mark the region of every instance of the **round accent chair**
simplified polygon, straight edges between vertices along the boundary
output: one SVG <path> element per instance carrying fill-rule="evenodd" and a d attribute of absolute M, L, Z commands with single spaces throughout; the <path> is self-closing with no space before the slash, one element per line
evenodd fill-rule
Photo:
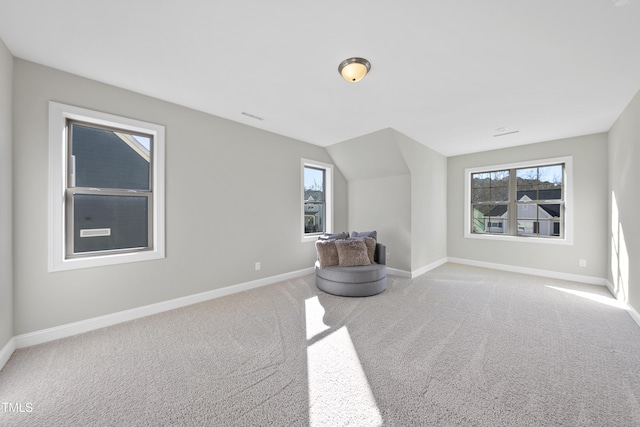
<path fill-rule="evenodd" d="M 353 232 L 351 239 L 344 233 L 337 235 L 323 235 L 316 243 L 318 258 L 315 265 L 316 285 L 319 289 L 330 294 L 341 296 L 360 297 L 375 295 L 384 291 L 387 286 L 386 247 L 376 241 L 376 232 L 360 233 Z"/>

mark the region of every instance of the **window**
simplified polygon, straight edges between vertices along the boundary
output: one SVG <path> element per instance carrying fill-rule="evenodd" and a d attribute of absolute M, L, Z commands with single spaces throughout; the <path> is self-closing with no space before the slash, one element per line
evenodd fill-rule
<path fill-rule="evenodd" d="M 164 258 L 164 127 L 153 124 L 50 102 L 50 255 L 49 270 L 55 271 Z"/>
<path fill-rule="evenodd" d="M 316 239 L 319 234 L 332 231 L 332 182 L 333 166 L 328 164 L 302 159 L 302 225 L 302 241 L 311 241 Z"/>
<path fill-rule="evenodd" d="M 518 234 L 522 235 L 544 237 L 561 237 L 562 224 L 564 220 L 564 188 L 563 184 L 564 164 L 557 164 L 541 167 L 532 167 L 515 169 L 516 179 L 516 194 Z"/>
<path fill-rule="evenodd" d="M 500 170 L 489 172 L 480 172 L 472 174 L 471 180 L 472 186 L 473 232 L 494 233 L 504 233 L 508 231 L 506 227 L 497 226 L 498 223 L 508 225 L 509 178 L 510 174 L 510 170 Z"/>
<path fill-rule="evenodd" d="M 570 206 L 570 181 L 572 166 L 572 159 L 568 157 L 531 162 L 470 169 L 466 169 L 466 193 L 467 207 L 465 211 L 465 237 L 492 238 L 511 238 L 516 237 L 533 238 L 529 241 L 552 241 L 556 243 L 571 243 L 571 232 L 572 226 Z"/>

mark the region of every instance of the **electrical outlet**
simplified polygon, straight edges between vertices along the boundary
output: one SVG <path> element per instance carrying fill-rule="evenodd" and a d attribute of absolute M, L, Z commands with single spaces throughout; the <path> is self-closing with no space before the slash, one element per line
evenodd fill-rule
<path fill-rule="evenodd" d="M 582 267 L 586 267 L 587 265 L 587 260 L 583 259 L 580 259 L 579 262 L 579 266 Z"/>
<path fill-rule="evenodd" d="M 255 262 L 255 270 L 257 271 L 261 269 L 261 262 Z"/>
<path fill-rule="evenodd" d="M 391 253 L 390 251 L 386 251 L 386 258 L 387 260 L 391 259 Z"/>

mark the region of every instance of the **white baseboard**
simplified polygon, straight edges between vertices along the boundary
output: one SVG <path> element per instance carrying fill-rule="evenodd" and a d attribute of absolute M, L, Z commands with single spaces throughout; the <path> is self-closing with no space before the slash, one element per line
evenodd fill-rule
<path fill-rule="evenodd" d="M 578 282 L 602 286 L 607 286 L 607 280 L 604 278 L 566 273 L 544 270 L 494 263 L 452 257 L 448 257 L 448 262 L 493 269 L 538 276 Z"/>
<path fill-rule="evenodd" d="M 616 297 L 617 300 L 621 300 L 624 298 L 618 293 L 617 293 L 612 283 L 608 280 L 606 281 L 606 285 L 609 290 L 614 297 Z"/>
<path fill-rule="evenodd" d="M 209 300 L 291 279 L 313 273 L 313 268 L 305 269 L 217 289 L 144 306 L 93 318 L 29 333 L 16 336 L 12 339 L 13 349 L 26 347 L 51 341 L 79 334 L 136 319 Z M 5 349 L 0 355 L 4 354 Z"/>
<path fill-rule="evenodd" d="M 627 310 L 627 311 L 631 317 L 636 323 L 639 327 L 640 325 L 640 314 L 631 306 L 627 303 L 626 302 Z"/>
<path fill-rule="evenodd" d="M 393 268 L 387 267 L 387 270 L 388 274 L 401 277 L 404 278 L 411 278 L 411 273 L 408 271 Z"/>
<path fill-rule="evenodd" d="M 15 340 L 15 338 L 11 338 L 7 344 L 0 350 L 0 370 L 3 370 L 2 369 L 8 361 L 11 356 L 16 349 Z"/>
<path fill-rule="evenodd" d="M 411 278 L 415 278 L 432 270 L 448 262 L 448 260 L 446 257 L 439 260 L 415 270 L 411 272 Z"/>
<path fill-rule="evenodd" d="M 301 270 L 243 283 L 157 303 L 59 326 L 16 336 L 11 339 L 0 351 L 0 370 L 4 366 L 16 349 L 27 347 L 86 332 L 186 306 L 283 281 L 314 273 L 313 267 Z M 445 258 L 411 272 L 392 268 L 388 268 L 389 274 L 407 278 L 413 278 L 425 273 L 447 262 L 541 276 L 592 284 L 607 286 L 615 296 L 613 286 L 605 279 L 593 277 L 520 267 L 456 258 Z M 640 327 L 640 315 L 637 311 L 627 304 L 629 314 Z"/>
<path fill-rule="evenodd" d="M 624 294 L 620 292 L 616 292 L 616 290 L 612 283 L 608 279 L 605 284 L 609 290 L 614 297 L 619 301 L 620 301 L 624 304 L 627 311 L 633 320 L 640 326 L 640 315 L 625 299 Z"/>
<path fill-rule="evenodd" d="M 432 270 L 444 264 L 448 261 L 446 257 L 442 259 L 420 268 L 416 270 L 410 271 L 403 270 L 387 267 L 387 270 L 389 274 L 405 278 L 415 278 Z"/>

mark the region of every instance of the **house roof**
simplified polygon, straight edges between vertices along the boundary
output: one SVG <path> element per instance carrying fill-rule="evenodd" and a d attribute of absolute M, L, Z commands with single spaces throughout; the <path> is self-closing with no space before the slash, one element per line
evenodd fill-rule
<path fill-rule="evenodd" d="M 494 217 L 500 217 L 505 214 L 506 214 L 507 210 L 507 205 L 497 205 L 489 212 L 489 216 Z"/>
<path fill-rule="evenodd" d="M 549 214 L 551 217 L 555 218 L 559 218 L 560 216 L 560 205 L 558 204 L 547 204 L 543 205 L 539 205 L 539 207 Z"/>
<path fill-rule="evenodd" d="M 110 188 L 117 189 L 146 190 L 150 189 L 150 174 L 149 151 L 129 135 L 85 126 L 79 123 L 73 126 L 72 153 L 75 157 L 76 175 L 76 185 L 80 187 Z"/>
<path fill-rule="evenodd" d="M 521 201 L 524 199 L 525 201 L 538 200 L 542 201 L 551 200 L 562 200 L 562 188 L 552 188 L 546 189 L 542 189 L 530 190 L 518 190 L 516 196 L 517 200 Z"/>
<path fill-rule="evenodd" d="M 540 201 L 549 200 L 549 201 L 556 200 L 561 200 L 562 194 L 562 190 L 558 188 L 552 189 L 542 189 L 538 190 L 538 197 Z M 539 203 L 538 206 L 552 217 L 557 218 L 560 216 L 560 204 L 551 202 L 549 203 Z M 507 213 L 507 205 L 495 205 L 489 212 L 489 216 L 494 217 L 499 217 Z M 522 201 L 531 201 L 532 199 L 528 196 L 527 191 L 518 191 L 517 200 Z"/>
<path fill-rule="evenodd" d="M 314 201 L 324 201 L 324 195 L 323 191 L 305 189 L 304 192 L 304 200 L 309 202 Z"/>
<path fill-rule="evenodd" d="M 607 131 L 640 87 L 640 24 L 640 1 L 614 2 L 610 0 L 516 1 L 485 0 L 431 1 L 400 0 L 391 2 L 326 0 L 320 3 L 285 0 L 262 1 L 190 0 L 175 2 L 112 0 L 101 3 L 97 14 L 94 2 L 68 2 L 57 0 L 0 0 L 0 37 L 15 56 L 321 146 L 327 146 L 385 129 L 391 128 L 443 154 L 452 155 Z M 338 63 L 352 56 L 363 56 L 372 63 L 371 73 L 359 83 L 347 83 L 338 75 Z"/>

